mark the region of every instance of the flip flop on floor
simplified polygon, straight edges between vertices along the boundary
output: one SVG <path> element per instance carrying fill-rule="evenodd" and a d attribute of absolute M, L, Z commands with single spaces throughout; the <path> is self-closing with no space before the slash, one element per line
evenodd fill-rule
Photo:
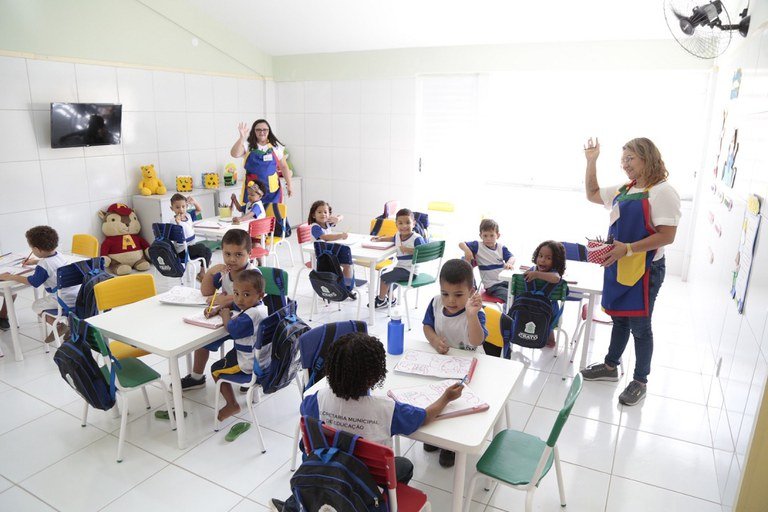
<path fill-rule="evenodd" d="M 156 410 L 154 414 L 155 418 L 159 419 L 168 420 L 169 420 L 169 414 L 167 410 Z M 184 417 L 187 417 L 187 413 L 185 410 L 184 415 Z"/>
<path fill-rule="evenodd" d="M 229 442 L 235 441 L 239 436 L 249 430 L 251 426 L 251 424 L 247 422 L 239 422 L 233 425 L 225 437 L 225 440 Z"/>

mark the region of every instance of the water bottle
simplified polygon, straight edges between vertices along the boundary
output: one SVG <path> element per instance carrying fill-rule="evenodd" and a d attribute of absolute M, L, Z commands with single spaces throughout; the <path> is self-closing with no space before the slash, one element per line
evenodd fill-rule
<path fill-rule="evenodd" d="M 391 318 L 388 324 L 387 339 L 387 352 L 392 355 L 399 355 L 403 353 L 404 343 L 404 326 L 401 321 L 400 311 L 396 310 L 392 312 Z"/>

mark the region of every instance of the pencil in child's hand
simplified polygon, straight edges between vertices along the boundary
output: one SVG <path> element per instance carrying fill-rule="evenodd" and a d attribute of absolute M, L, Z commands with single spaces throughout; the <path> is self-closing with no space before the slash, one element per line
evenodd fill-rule
<path fill-rule="evenodd" d="M 215 303 L 215 301 L 218 290 L 215 290 L 215 291 L 212 297 L 211 302 L 208 307 L 207 312 L 209 315 Z"/>
<path fill-rule="evenodd" d="M 23 265 L 27 265 L 30 259 L 33 254 L 32 250 L 27 257 L 23 260 L 21 264 Z"/>

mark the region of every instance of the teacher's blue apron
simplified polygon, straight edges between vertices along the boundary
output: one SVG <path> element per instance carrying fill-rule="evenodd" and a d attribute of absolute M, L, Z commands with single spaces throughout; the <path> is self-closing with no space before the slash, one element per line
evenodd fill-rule
<path fill-rule="evenodd" d="M 249 182 L 257 179 L 264 183 L 266 187 L 265 193 L 261 200 L 263 204 L 276 203 L 282 202 L 282 190 L 280 186 L 278 173 L 277 158 L 278 158 L 273 146 L 270 144 L 267 150 L 263 151 L 257 149 L 249 151 L 244 160 L 244 166 L 246 173 L 242 194 L 243 204 L 247 201 L 246 189 Z"/>
<path fill-rule="evenodd" d="M 640 317 L 649 315 L 649 289 L 650 269 L 656 250 L 644 252 L 636 252 L 631 256 L 626 256 L 604 269 L 604 284 L 601 304 L 606 313 L 612 316 Z M 626 243 L 633 243 L 648 237 L 656 231 L 651 222 L 651 218 L 648 189 L 630 195 L 629 191 L 636 183 L 632 181 L 620 188 L 613 200 L 613 208 L 618 208 L 619 216 L 609 228 L 608 234 L 612 239 Z"/>

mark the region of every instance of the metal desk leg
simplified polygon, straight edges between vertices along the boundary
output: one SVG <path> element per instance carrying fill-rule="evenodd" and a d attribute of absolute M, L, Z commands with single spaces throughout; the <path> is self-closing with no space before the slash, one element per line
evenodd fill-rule
<path fill-rule="evenodd" d="M 585 326 L 583 336 L 581 361 L 579 369 L 584 369 L 587 365 L 587 358 L 591 335 L 593 314 L 596 301 L 596 297 L 595 294 L 590 293 L 588 298 L 587 317 L 585 321 Z"/>
<path fill-rule="evenodd" d="M 456 452 L 454 471 L 453 497 L 452 504 L 452 512 L 462 512 L 463 494 L 464 490 L 467 456 L 466 452 Z"/>
<path fill-rule="evenodd" d="M 15 360 L 18 361 L 23 361 L 23 356 L 20 345 L 19 332 L 19 326 L 14 303 L 12 296 L 12 291 L 10 286 L 4 286 L 3 289 L 4 301 L 6 306 L 10 328 Z"/>
<path fill-rule="evenodd" d="M 170 357 L 169 361 L 175 417 L 176 419 L 178 446 L 180 450 L 185 448 L 185 421 L 183 409 L 183 403 L 181 381 L 178 359 L 178 357 Z"/>
<path fill-rule="evenodd" d="M 368 325 L 373 326 L 375 325 L 375 297 L 377 296 L 376 289 L 376 279 L 377 275 L 376 268 L 376 262 L 371 260 L 369 267 L 368 297 L 369 299 L 369 314 Z"/>

